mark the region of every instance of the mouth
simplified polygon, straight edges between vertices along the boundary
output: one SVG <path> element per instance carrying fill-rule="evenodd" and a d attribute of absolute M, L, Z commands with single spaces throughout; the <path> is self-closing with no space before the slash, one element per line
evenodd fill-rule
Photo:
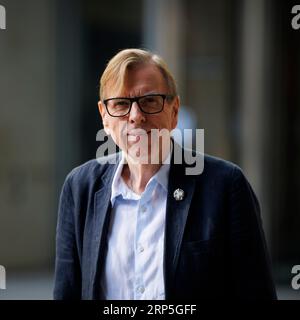
<path fill-rule="evenodd" d="M 147 137 L 151 132 L 151 130 L 137 129 L 132 129 L 134 130 L 130 130 L 127 134 L 127 137 L 128 141 L 133 142 L 138 142 L 143 137 Z"/>
<path fill-rule="evenodd" d="M 152 130 L 147 130 L 149 131 L 142 129 L 134 129 L 130 130 L 127 134 L 129 136 L 139 136 L 148 135 L 151 131 Z"/>

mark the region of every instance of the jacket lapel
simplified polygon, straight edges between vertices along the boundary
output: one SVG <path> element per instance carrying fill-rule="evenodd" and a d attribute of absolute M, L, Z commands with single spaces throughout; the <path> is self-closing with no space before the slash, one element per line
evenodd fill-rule
<path fill-rule="evenodd" d="M 99 190 L 95 193 L 94 198 L 94 206 L 93 229 L 92 236 L 93 234 L 93 239 L 91 257 L 91 280 L 90 282 L 91 286 L 90 290 L 91 299 L 101 299 L 100 294 L 100 282 L 101 272 L 103 265 L 107 235 L 110 217 L 111 205 L 110 199 L 111 195 L 111 187 L 113 178 L 119 162 L 120 157 L 118 161 L 115 165 L 109 164 L 105 172 L 102 177 L 102 185 Z"/>
<path fill-rule="evenodd" d="M 174 147 L 173 152 L 169 176 L 168 190 L 168 194 L 166 212 L 165 240 L 164 257 L 164 267 L 165 291 L 166 299 L 169 299 L 172 291 L 172 286 L 174 283 L 174 279 L 180 251 L 183 236 L 190 206 L 194 192 L 195 184 L 195 176 L 190 175 L 186 175 L 185 168 L 187 167 L 183 164 L 174 164 Z M 184 191 L 184 196 L 183 200 L 176 200 L 173 195 L 175 190 L 179 188 Z"/>

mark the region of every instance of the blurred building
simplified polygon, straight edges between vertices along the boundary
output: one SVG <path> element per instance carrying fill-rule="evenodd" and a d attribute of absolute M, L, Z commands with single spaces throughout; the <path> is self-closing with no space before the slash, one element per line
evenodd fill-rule
<path fill-rule="evenodd" d="M 38 0 L 0 0 L 7 13 L 7 30 L 0 30 L 0 143 L 1 147 L 0 166 L 0 264 L 6 267 L 8 275 L 7 286 L 9 291 L 9 273 L 52 271 L 54 263 L 56 211 L 61 186 L 66 175 L 74 166 L 95 157 L 97 148 L 96 133 L 102 126 L 97 109 L 99 78 L 109 58 L 122 48 L 143 47 L 156 51 L 164 57 L 177 79 L 182 104 L 192 108 L 198 128 L 205 128 L 205 152 L 230 160 L 241 166 L 257 193 L 262 209 L 262 217 L 273 262 L 277 284 L 290 288 L 292 266 L 300 263 L 300 63 L 300 32 L 291 28 L 291 2 L 266 0 L 164 0 L 123 1 L 119 0 Z"/>

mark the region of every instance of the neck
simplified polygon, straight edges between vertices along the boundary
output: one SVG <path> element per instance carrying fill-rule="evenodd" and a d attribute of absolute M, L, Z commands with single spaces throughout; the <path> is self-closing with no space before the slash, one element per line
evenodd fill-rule
<path fill-rule="evenodd" d="M 154 176 L 161 166 L 161 164 L 135 164 L 128 162 L 128 164 L 124 165 L 122 173 L 122 176 L 125 182 L 129 187 L 131 189 L 136 193 L 139 194 L 143 193 L 149 180 Z"/>
<path fill-rule="evenodd" d="M 148 182 L 156 173 L 158 171 L 165 160 L 170 154 L 171 150 L 168 150 L 168 152 L 166 151 L 162 154 L 160 151 L 159 164 L 153 164 L 149 163 L 145 164 L 132 161 L 130 161 L 130 157 L 126 156 L 127 164 L 124 164 L 122 173 L 122 177 L 127 185 L 131 189 L 138 194 L 142 194 L 144 191 Z"/>

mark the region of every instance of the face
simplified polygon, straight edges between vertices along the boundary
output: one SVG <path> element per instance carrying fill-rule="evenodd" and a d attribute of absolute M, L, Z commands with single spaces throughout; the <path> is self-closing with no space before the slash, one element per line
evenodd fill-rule
<path fill-rule="evenodd" d="M 179 105 L 179 97 L 177 96 L 171 100 L 166 99 L 164 105 L 162 112 L 154 114 L 146 114 L 141 111 L 136 102 L 133 102 L 130 113 L 122 117 L 112 117 L 108 114 L 104 105 L 100 100 L 98 104 L 99 110 L 101 115 L 106 133 L 111 135 L 114 141 L 127 155 L 131 155 L 137 159 L 145 161 L 144 163 L 149 163 L 151 154 L 161 154 L 163 148 L 160 137 L 160 143 L 154 143 L 155 139 L 153 133 L 162 132 L 167 133 L 174 129 L 177 125 Z M 109 85 L 106 89 L 105 98 L 124 97 L 134 97 L 141 96 L 153 93 L 169 94 L 166 82 L 159 69 L 155 66 L 150 64 L 136 67 L 128 71 L 124 87 L 121 92 L 114 92 L 110 90 Z M 152 140 L 151 137 L 151 129 L 158 129 L 152 132 Z"/>

